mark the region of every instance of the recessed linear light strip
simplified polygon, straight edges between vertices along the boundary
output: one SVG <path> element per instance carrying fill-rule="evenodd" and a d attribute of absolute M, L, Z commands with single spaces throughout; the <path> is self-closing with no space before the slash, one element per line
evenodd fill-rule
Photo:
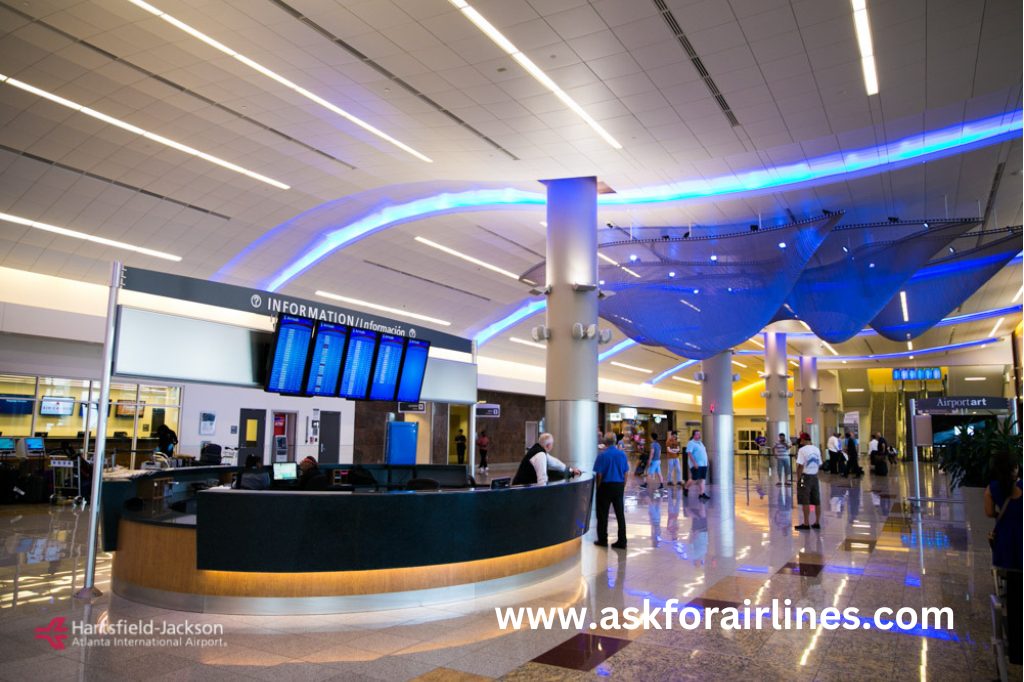
<path fill-rule="evenodd" d="M 161 136 L 97 111 L 10 77 L 0 74 L 0 83 L 4 83 L 41 97 L 125 130 L 188 154 L 198 157 L 215 164 L 284 190 L 291 189 L 288 185 L 249 170 L 230 162 Z"/>
<path fill-rule="evenodd" d="M 700 382 L 694 380 L 676 376 L 671 376 L 672 379 L 696 385 L 700 385 Z"/>
<path fill-rule="evenodd" d="M 653 373 L 653 370 L 638 367 L 618 362 L 619 361 L 612 361 L 608 364 L 631 370 L 651 374 L 649 373 Z"/>
<path fill-rule="evenodd" d="M 862 61 L 862 67 L 867 96 L 876 95 L 879 90 L 877 73 L 873 50 L 873 45 L 866 4 L 866 0 L 851 0 L 857 39 Z"/>
<path fill-rule="evenodd" d="M 565 92 L 542 70 L 536 65 L 475 9 L 463 0 L 448 0 L 451 4 L 457 8 L 475 25 L 540 83 L 550 90 L 553 94 L 586 123 L 614 149 L 622 149 L 622 145 L 615 140 L 608 132 Z"/>
<path fill-rule="evenodd" d="M 22 225 L 61 235 L 84 240 L 126 250 L 137 252 L 142 254 L 177 262 L 183 259 L 178 256 L 137 246 L 84 233 L 0 212 L 0 220 Z"/>
<path fill-rule="evenodd" d="M 546 345 L 527 340 L 516 337 L 509 337 L 509 341 L 516 343 L 544 350 L 546 350 Z"/>
<path fill-rule="evenodd" d="M 451 322 L 419 314 L 380 305 L 319 290 L 315 292 L 317 296 L 347 303 L 397 315 L 430 322 L 445 326 L 450 326 Z"/>
<path fill-rule="evenodd" d="M 998 329 L 1005 319 L 1005 317 L 1000 317 L 995 324 L 992 330 L 989 335 L 991 337 L 996 337 L 996 333 Z"/>
<path fill-rule="evenodd" d="M 1022 286 L 1014 297 L 1012 301 L 1012 303 L 1016 303 L 1024 294 L 1024 285 L 1022 285 Z"/>
<path fill-rule="evenodd" d="M 909 316 L 907 300 L 906 293 L 905 291 L 900 291 L 900 300 L 903 318 L 903 322 L 909 322 Z"/>
<path fill-rule="evenodd" d="M 416 236 L 415 241 L 426 245 L 472 263 L 519 281 L 519 277 L 513 273 L 470 256 L 422 237 Z"/>
<path fill-rule="evenodd" d="M 301 87 L 284 77 L 226 46 L 170 15 L 141 0 L 127 0 L 133 4 L 165 21 L 266 76 L 287 87 L 306 98 L 342 117 L 382 139 L 428 163 L 433 163 L 431 159 L 380 130 L 319 96 Z"/>
<path fill-rule="evenodd" d="M 626 267 L 621 265 L 617 262 L 609 257 L 599 252 L 598 257 L 607 262 L 620 268 L 624 271 L 633 276 L 637 278 L 641 278 L 641 276 L 635 272 Z"/>

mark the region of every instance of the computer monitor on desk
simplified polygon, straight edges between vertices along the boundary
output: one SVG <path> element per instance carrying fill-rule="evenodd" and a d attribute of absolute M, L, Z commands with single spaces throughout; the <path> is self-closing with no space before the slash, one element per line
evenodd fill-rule
<path fill-rule="evenodd" d="M 297 464 L 294 462 L 286 462 L 284 463 L 273 463 L 273 477 L 274 481 L 296 481 L 298 476 L 297 471 Z"/>

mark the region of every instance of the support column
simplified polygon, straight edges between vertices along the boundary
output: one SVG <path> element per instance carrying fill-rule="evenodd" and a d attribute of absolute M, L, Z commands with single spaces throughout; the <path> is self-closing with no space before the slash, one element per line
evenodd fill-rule
<path fill-rule="evenodd" d="M 766 437 L 770 443 L 776 443 L 781 432 L 789 436 L 789 422 L 788 373 L 786 342 L 786 334 L 779 332 L 764 332 L 764 364 L 766 399 Z"/>
<path fill-rule="evenodd" d="M 596 337 L 577 339 L 573 337 L 573 324 L 580 323 L 584 330 L 598 322 L 597 256 L 597 181 L 595 177 L 547 180 L 547 284 L 548 288 L 546 324 L 550 332 L 546 356 L 546 430 L 556 438 L 552 454 L 567 464 L 583 470 L 591 470 L 597 453 L 598 342 Z"/>
<path fill-rule="evenodd" d="M 808 432 L 811 437 L 811 442 L 820 447 L 828 440 L 822 437 L 819 398 L 820 389 L 818 380 L 817 365 L 817 358 L 812 356 L 801 356 L 799 360 L 800 376 L 800 396 L 799 429 Z"/>
<path fill-rule="evenodd" d="M 714 484 L 722 491 L 729 491 L 730 497 L 734 482 L 733 465 L 734 452 L 733 411 L 732 350 L 727 350 L 702 361 L 702 370 L 704 377 L 702 384 L 702 427 L 704 444 L 708 451 L 712 469 Z"/>

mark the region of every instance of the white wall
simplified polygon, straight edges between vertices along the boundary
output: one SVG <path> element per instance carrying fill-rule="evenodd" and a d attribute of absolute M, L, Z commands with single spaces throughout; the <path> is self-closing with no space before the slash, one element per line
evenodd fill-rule
<path fill-rule="evenodd" d="M 201 440 L 237 447 L 239 434 L 231 434 L 231 426 L 239 427 L 240 410 L 244 408 L 267 411 L 265 435 L 266 451 L 264 457 L 265 463 L 270 463 L 273 428 L 272 411 L 297 413 L 296 461 L 310 455 L 319 458 L 318 445 L 307 443 L 307 419 L 313 417 L 313 410 L 341 412 L 340 445 L 339 462 L 351 463 L 353 459 L 354 421 L 354 402 L 341 399 L 326 399 L 291 397 L 265 392 L 261 390 L 212 385 L 183 383 L 183 401 L 178 430 L 179 451 L 185 454 L 198 454 Z M 211 411 L 217 414 L 215 435 L 199 436 L 199 413 Z"/>

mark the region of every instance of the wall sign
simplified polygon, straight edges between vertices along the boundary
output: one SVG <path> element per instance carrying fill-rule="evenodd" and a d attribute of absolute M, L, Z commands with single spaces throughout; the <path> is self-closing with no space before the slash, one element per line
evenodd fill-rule
<path fill-rule="evenodd" d="M 915 407 L 918 412 L 927 413 L 949 413 L 959 410 L 996 410 L 1011 411 L 1010 399 L 1005 398 L 978 396 L 959 396 L 957 397 L 944 397 L 920 399 L 915 402 Z"/>
<path fill-rule="evenodd" d="M 316 301 L 311 301 L 239 286 L 129 267 L 124 267 L 122 274 L 121 287 L 127 290 L 264 315 L 276 315 L 282 312 L 302 317 L 429 341 L 435 346 L 466 353 L 472 352 L 472 342 L 468 339 L 430 329 L 413 327 L 406 322 L 393 320 Z"/>
<path fill-rule="evenodd" d="M 894 368 L 892 371 L 892 377 L 893 381 L 922 380 L 942 380 L 941 368 Z"/>
<path fill-rule="evenodd" d="M 399 413 L 426 413 L 426 402 L 398 402 L 398 409 Z"/>
<path fill-rule="evenodd" d="M 496 404 L 488 404 L 483 403 L 475 405 L 475 413 L 478 418 L 496 418 L 500 417 L 500 405 Z"/>

